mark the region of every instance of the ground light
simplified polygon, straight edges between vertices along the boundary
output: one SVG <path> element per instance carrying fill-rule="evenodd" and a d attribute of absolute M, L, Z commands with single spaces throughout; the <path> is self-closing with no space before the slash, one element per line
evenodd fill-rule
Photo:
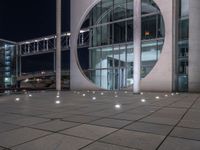
<path fill-rule="evenodd" d="M 82 94 L 83 97 L 87 96 L 85 95 L 87 94 Z"/>
<path fill-rule="evenodd" d="M 32 97 L 32 94 L 27 95 L 30 97 Z"/>
<path fill-rule="evenodd" d="M 154 97 L 157 99 L 160 99 L 160 97 L 158 96 Z"/>
<path fill-rule="evenodd" d="M 55 102 L 56 104 L 60 104 L 61 103 L 60 100 L 56 100 Z"/>
<path fill-rule="evenodd" d="M 145 103 L 146 101 L 146 99 L 141 99 L 141 102 Z"/>
<path fill-rule="evenodd" d="M 20 98 L 17 98 L 14 100 L 19 101 L 20 101 Z"/>
<path fill-rule="evenodd" d="M 96 97 L 92 97 L 92 100 L 96 100 Z"/>
<path fill-rule="evenodd" d="M 116 104 L 115 107 L 116 109 L 120 109 L 121 107 L 121 105 L 120 104 Z"/>

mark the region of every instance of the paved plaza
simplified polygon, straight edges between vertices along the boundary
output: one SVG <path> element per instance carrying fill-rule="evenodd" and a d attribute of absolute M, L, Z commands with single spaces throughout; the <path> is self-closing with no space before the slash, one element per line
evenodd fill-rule
<path fill-rule="evenodd" d="M 30 92 L 22 94 L 18 94 L 7 96 L 0 96 L 0 150 L 200 150 L 200 94 L 158 93 L 143 93 L 134 96 L 130 91 L 117 92 L 87 91 L 79 91 L 63 92 L 59 93 L 52 91 L 43 91 L 41 92 Z"/>

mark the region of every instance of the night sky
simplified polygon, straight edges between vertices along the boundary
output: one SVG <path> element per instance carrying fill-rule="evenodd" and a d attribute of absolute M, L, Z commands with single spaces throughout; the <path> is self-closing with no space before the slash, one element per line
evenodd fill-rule
<path fill-rule="evenodd" d="M 56 30 L 56 0 L 0 0 L 0 38 L 15 41 L 21 41 L 48 35 L 55 34 Z M 62 30 L 63 32 L 71 30 L 70 29 L 70 0 L 62 0 Z"/>

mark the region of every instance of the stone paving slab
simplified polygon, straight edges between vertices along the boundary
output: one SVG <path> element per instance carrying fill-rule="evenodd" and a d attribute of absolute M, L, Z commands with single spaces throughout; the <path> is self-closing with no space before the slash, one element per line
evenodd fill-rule
<path fill-rule="evenodd" d="M 131 123 L 131 121 L 121 120 L 113 119 L 105 118 L 103 119 L 97 120 L 93 122 L 89 123 L 91 124 L 100 126 L 104 126 L 114 128 L 121 128 Z"/>
<path fill-rule="evenodd" d="M 196 140 L 200 141 L 200 130 L 198 129 L 186 128 L 176 127 L 170 135 L 171 136 L 173 136 L 183 138 L 189 139 Z"/>
<path fill-rule="evenodd" d="M 114 145 L 113 145 L 105 143 L 96 142 L 96 143 L 90 145 L 82 149 L 83 150 L 137 150 L 135 149 L 130 148 Z"/>
<path fill-rule="evenodd" d="M 141 149 L 146 150 L 155 150 L 157 146 L 161 143 L 164 138 L 164 136 L 157 135 L 153 134 L 139 132 L 123 130 L 120 130 L 120 131 L 113 133 L 113 134 L 106 137 L 101 140 L 101 141 L 109 143 L 123 146 L 127 146 L 133 148 Z"/>
<path fill-rule="evenodd" d="M 168 125 L 155 124 L 143 122 L 138 122 L 134 123 L 124 128 L 127 130 L 131 130 L 134 131 L 143 132 L 155 134 L 161 135 L 165 135 L 165 136 L 171 131 L 173 127 Z"/>
<path fill-rule="evenodd" d="M 66 130 L 61 132 L 62 133 L 69 135 L 80 137 L 93 140 L 96 140 L 117 130 L 113 128 L 103 127 L 91 125 L 82 124 L 84 125 L 82 125 L 69 129 Z"/>
<path fill-rule="evenodd" d="M 163 93 L 146 93 L 134 95 L 130 92 L 118 91 L 114 92 L 106 91 L 82 91 L 60 92 L 60 98 L 56 98 L 57 92 L 53 91 L 43 91 L 41 92 L 28 92 L 33 95 L 29 98 L 28 94 L 20 94 L 1 97 L 0 104 L 0 150 L 6 148 L 11 148 L 8 150 L 56 150 L 54 149 L 64 150 L 136 150 L 199 150 L 200 144 L 200 94 L 187 94 L 183 93 L 179 94 Z M 17 102 L 16 98 L 21 98 Z M 60 103 L 55 102 L 60 99 Z"/>
<path fill-rule="evenodd" d="M 27 142 L 34 139 L 50 134 L 51 133 L 43 131 L 27 128 L 21 128 L 19 129 L 14 130 L 7 132 L 1 133 L 0 136 L 0 144 L 1 146 L 9 148 L 17 145 L 22 144 L 25 142 Z"/>
<path fill-rule="evenodd" d="M 54 132 L 56 132 L 70 128 L 75 127 L 73 126 L 77 126 L 80 124 L 78 123 L 70 122 L 66 122 L 58 120 L 55 120 L 51 121 L 35 125 L 31 126 L 32 127 L 37 129 L 46 130 Z"/>
<path fill-rule="evenodd" d="M 159 149 L 160 150 L 199 150 L 200 146 L 200 141 L 189 140 L 180 138 L 176 138 L 170 137 L 166 139 Z"/>
<path fill-rule="evenodd" d="M 14 148 L 12 149 L 15 150 L 77 150 L 87 145 L 92 142 L 89 140 L 83 139 L 69 136 L 57 134 L 54 134 L 31 142 L 27 142 L 27 143 L 21 145 Z"/>

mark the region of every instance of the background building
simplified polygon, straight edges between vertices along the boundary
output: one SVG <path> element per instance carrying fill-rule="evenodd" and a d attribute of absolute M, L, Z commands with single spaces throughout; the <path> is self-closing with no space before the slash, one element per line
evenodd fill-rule
<path fill-rule="evenodd" d="M 0 88 L 13 88 L 15 87 L 16 75 L 16 43 L 13 42 L 0 39 Z"/>

